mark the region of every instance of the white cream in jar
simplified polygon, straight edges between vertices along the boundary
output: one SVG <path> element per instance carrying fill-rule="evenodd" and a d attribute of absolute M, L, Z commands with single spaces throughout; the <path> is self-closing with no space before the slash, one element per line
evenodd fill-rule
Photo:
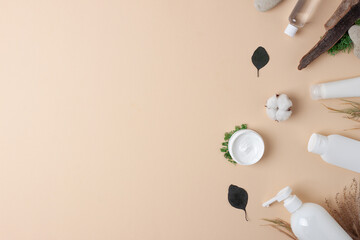
<path fill-rule="evenodd" d="M 264 142 L 261 136 L 256 132 L 252 130 L 247 129 L 245 130 L 240 130 L 234 133 L 230 138 L 228 146 L 229 152 L 233 160 L 242 165 L 250 165 L 254 164 L 259 161 L 262 157 L 265 149 Z"/>

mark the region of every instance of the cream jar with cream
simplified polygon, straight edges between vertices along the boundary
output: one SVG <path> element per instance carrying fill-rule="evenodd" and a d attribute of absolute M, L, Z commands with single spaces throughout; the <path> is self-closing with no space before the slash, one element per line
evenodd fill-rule
<path fill-rule="evenodd" d="M 262 157 L 264 153 L 265 148 L 263 139 L 258 133 L 254 131 L 249 129 L 241 130 L 234 133 L 230 138 L 228 146 L 229 152 L 232 158 L 236 162 L 241 165 L 250 165 L 254 164 L 259 161 Z"/>

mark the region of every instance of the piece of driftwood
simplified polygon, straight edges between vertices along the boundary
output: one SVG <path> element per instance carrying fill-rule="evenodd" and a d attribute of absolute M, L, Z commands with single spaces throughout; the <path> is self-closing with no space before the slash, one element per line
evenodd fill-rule
<path fill-rule="evenodd" d="M 356 1 L 352 0 L 343 0 L 334 13 L 329 20 L 325 23 L 324 28 L 325 26 L 325 30 L 329 30 L 330 28 L 334 27 L 337 22 L 347 13 L 354 4 L 356 4 Z"/>
<path fill-rule="evenodd" d="M 335 45 L 348 30 L 360 17 L 360 0 L 344 0 L 329 20 L 325 25 L 325 28 L 328 28 L 327 32 L 324 35 L 319 41 L 300 61 L 298 68 L 300 70 L 306 67 L 313 61 L 323 53 L 330 49 L 331 47 Z"/>

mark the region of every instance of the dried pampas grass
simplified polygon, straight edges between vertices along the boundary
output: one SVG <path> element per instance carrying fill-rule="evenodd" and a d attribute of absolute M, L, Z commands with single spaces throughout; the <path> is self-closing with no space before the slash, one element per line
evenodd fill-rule
<path fill-rule="evenodd" d="M 331 216 L 334 218 L 349 235 L 352 239 L 356 240 L 360 240 L 360 193 L 359 191 L 360 187 L 359 182 L 355 179 L 354 179 L 349 187 L 345 187 L 341 193 L 337 193 L 334 199 L 335 203 L 327 199 L 325 201 L 326 207 Z M 276 229 L 287 236 L 291 239 L 297 239 L 291 229 L 291 225 L 287 222 L 281 219 L 277 218 L 278 219 L 264 219 L 262 220 L 272 223 L 265 225 L 272 227 Z"/>
<path fill-rule="evenodd" d="M 326 205 L 328 211 L 341 226 L 352 238 L 356 240 L 360 240 L 360 203 L 359 184 L 357 180 L 354 178 L 350 186 L 351 187 L 344 187 L 342 193 L 337 193 L 335 199 L 335 204 L 326 199 Z"/>
<path fill-rule="evenodd" d="M 360 103 L 348 100 L 343 99 L 340 101 L 343 101 L 343 104 L 348 106 L 348 108 L 341 109 L 337 109 L 329 107 L 325 105 L 324 106 L 335 113 L 340 113 L 345 114 L 345 118 L 358 122 L 360 122 Z M 351 129 L 347 129 L 350 130 L 356 130 L 360 129 L 360 128 L 355 128 Z"/>
<path fill-rule="evenodd" d="M 270 224 L 265 225 L 268 226 L 269 226 L 275 229 L 288 236 L 289 238 L 297 240 L 295 239 L 297 239 L 293 232 L 292 233 L 291 225 L 287 222 L 286 221 L 279 218 L 275 218 L 277 219 L 262 219 L 265 221 L 269 222 Z"/>

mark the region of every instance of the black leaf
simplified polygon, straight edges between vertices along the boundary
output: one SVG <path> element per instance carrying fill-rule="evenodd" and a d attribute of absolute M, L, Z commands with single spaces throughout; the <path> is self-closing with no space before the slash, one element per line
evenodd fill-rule
<path fill-rule="evenodd" d="M 259 78 L 259 70 L 265 66 L 269 61 L 269 56 L 267 52 L 264 48 L 260 46 L 254 52 L 252 56 L 252 62 L 257 69 L 257 75 Z"/>
<path fill-rule="evenodd" d="M 233 185 L 231 185 L 229 186 L 228 195 L 228 200 L 231 206 L 232 206 L 235 208 L 240 209 L 245 211 L 245 217 L 246 221 L 248 221 L 247 216 L 246 208 L 248 201 L 248 194 L 246 190 L 237 186 Z"/>

